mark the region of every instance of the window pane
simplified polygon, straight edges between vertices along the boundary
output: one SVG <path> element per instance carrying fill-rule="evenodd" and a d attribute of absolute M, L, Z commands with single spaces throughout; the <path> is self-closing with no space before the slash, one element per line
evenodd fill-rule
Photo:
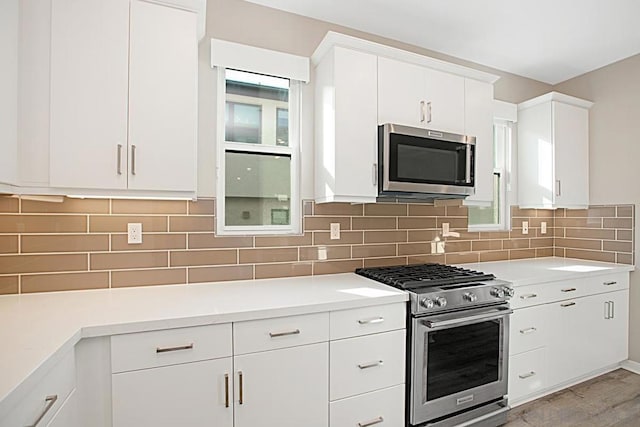
<path fill-rule="evenodd" d="M 256 144 L 260 144 L 261 126 L 261 106 L 257 105 L 245 104 L 227 101 L 226 105 L 225 128 L 225 140 L 229 141 L 251 143 Z"/>
<path fill-rule="evenodd" d="M 236 142 L 268 145 L 288 146 L 288 118 L 289 80 L 281 78 L 234 70 L 226 70 L 226 119 L 225 140 L 229 142 Z"/>
<path fill-rule="evenodd" d="M 501 220 L 500 215 L 500 173 L 494 173 L 493 190 L 493 201 L 491 205 L 486 207 L 469 207 L 468 212 L 468 225 L 499 225 Z"/>
<path fill-rule="evenodd" d="M 229 151 L 225 152 L 225 226 L 290 225 L 291 189 L 290 169 L 291 161 L 290 156 Z"/>

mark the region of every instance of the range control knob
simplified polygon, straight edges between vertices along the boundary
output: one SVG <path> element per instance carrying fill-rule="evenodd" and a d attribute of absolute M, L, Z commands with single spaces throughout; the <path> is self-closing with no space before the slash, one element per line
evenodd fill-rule
<path fill-rule="evenodd" d="M 447 302 L 446 298 L 442 297 L 437 297 L 435 300 L 435 304 L 439 307 L 446 307 L 447 303 Z"/>
<path fill-rule="evenodd" d="M 428 298 L 424 298 L 420 300 L 420 305 L 425 308 L 428 309 L 432 309 L 434 306 L 434 301 Z"/>
<path fill-rule="evenodd" d="M 504 289 L 495 287 L 491 289 L 490 294 L 495 297 L 498 298 L 504 298 L 505 296 L 505 294 Z"/>
<path fill-rule="evenodd" d="M 507 298 L 511 298 L 514 296 L 515 292 L 513 288 L 505 286 L 504 288 L 503 286 L 504 293 Z"/>
<path fill-rule="evenodd" d="M 471 292 L 468 292 L 463 294 L 463 299 L 468 302 L 472 303 L 476 302 L 478 298 L 477 295 Z"/>

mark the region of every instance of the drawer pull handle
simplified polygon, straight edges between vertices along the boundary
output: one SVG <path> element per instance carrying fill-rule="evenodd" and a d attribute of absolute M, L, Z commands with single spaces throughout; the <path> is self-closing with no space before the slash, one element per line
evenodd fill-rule
<path fill-rule="evenodd" d="M 360 325 L 371 324 L 375 324 L 384 322 L 384 318 L 382 317 L 376 317 L 378 318 L 364 319 L 358 320 L 358 322 Z"/>
<path fill-rule="evenodd" d="M 378 361 L 376 361 L 363 364 L 358 364 L 358 367 L 361 369 L 366 369 L 378 366 L 381 366 L 383 363 L 382 359 Z"/>
<path fill-rule="evenodd" d="M 609 286 L 616 285 L 617 283 L 617 281 L 611 281 L 607 282 L 603 282 L 604 287 L 605 286 Z"/>
<path fill-rule="evenodd" d="M 560 291 L 564 293 L 576 291 L 578 289 L 574 288 L 565 288 Z"/>
<path fill-rule="evenodd" d="M 520 332 L 522 334 L 527 334 L 532 333 L 538 330 L 534 327 L 528 327 L 530 328 L 521 329 Z"/>
<path fill-rule="evenodd" d="M 521 295 L 520 298 L 523 299 L 523 300 L 537 297 L 538 295 L 534 293 L 530 293 L 530 294 Z"/>
<path fill-rule="evenodd" d="M 224 375 L 225 387 L 225 408 L 228 408 L 229 406 L 229 375 L 227 374 Z"/>
<path fill-rule="evenodd" d="M 525 374 L 520 374 L 519 377 L 521 379 L 526 379 L 531 377 L 537 374 L 535 373 L 537 372 L 531 371 Z"/>
<path fill-rule="evenodd" d="M 242 405 L 244 400 L 243 397 L 243 375 L 242 371 L 238 371 L 239 383 L 239 404 Z"/>
<path fill-rule="evenodd" d="M 159 347 L 156 348 L 156 353 L 163 353 L 177 351 L 185 350 L 189 350 L 194 348 L 194 344 L 190 342 L 190 344 L 182 346 L 172 347 L 163 348 Z"/>
<path fill-rule="evenodd" d="M 36 427 L 44 417 L 49 411 L 55 403 L 57 401 L 58 397 L 57 395 L 50 395 L 45 398 L 46 405 L 44 409 L 40 414 L 33 424 L 32 424 L 26 427 Z"/>
<path fill-rule="evenodd" d="M 269 332 L 269 336 L 272 338 L 286 336 L 292 335 L 296 335 L 300 334 L 300 330 L 298 329 L 296 329 L 291 331 L 281 332 L 275 333 Z"/>
<path fill-rule="evenodd" d="M 363 422 L 358 422 L 358 427 L 368 427 L 377 424 L 381 423 L 385 420 L 384 419 L 382 416 L 380 416 L 375 419 L 369 421 Z"/>
<path fill-rule="evenodd" d="M 570 302 L 566 303 L 563 303 L 562 302 L 561 307 L 568 307 L 576 305 L 576 303 L 574 302 Z"/>

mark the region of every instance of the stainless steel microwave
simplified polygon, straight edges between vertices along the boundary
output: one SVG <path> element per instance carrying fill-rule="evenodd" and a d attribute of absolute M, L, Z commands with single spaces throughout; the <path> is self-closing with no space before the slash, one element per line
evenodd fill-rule
<path fill-rule="evenodd" d="M 378 142 L 378 168 L 379 197 L 413 198 L 424 199 L 451 198 L 462 198 L 475 194 L 475 137 L 392 124 L 379 125 Z"/>

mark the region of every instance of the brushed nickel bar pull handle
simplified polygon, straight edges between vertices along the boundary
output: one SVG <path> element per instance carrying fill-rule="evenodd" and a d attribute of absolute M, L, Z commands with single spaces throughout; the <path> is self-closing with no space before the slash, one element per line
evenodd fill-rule
<path fill-rule="evenodd" d="M 363 422 L 358 422 L 358 427 L 368 427 L 377 424 L 381 423 L 385 420 L 384 419 L 382 416 L 380 416 L 375 419 L 369 421 Z"/>
<path fill-rule="evenodd" d="M 520 374 L 519 377 L 520 379 L 524 379 L 529 378 L 537 374 L 536 373 L 535 371 L 531 371 L 525 374 Z"/>
<path fill-rule="evenodd" d="M 609 286 L 616 285 L 617 283 L 617 281 L 611 281 L 607 282 L 603 282 L 604 287 L 605 286 Z"/>
<path fill-rule="evenodd" d="M 175 351 L 185 350 L 189 350 L 194 348 L 194 343 L 189 343 L 191 344 L 180 346 L 163 348 L 159 347 L 156 348 L 156 353 L 163 353 Z"/>
<path fill-rule="evenodd" d="M 242 405 L 244 400 L 243 397 L 243 375 L 242 371 L 238 371 L 239 381 L 239 404 Z"/>
<path fill-rule="evenodd" d="M 605 310 L 604 317 L 605 320 L 607 320 L 611 318 L 610 312 L 611 314 L 610 301 L 605 301 L 604 306 Z"/>
<path fill-rule="evenodd" d="M 576 303 L 574 302 L 570 302 L 566 303 L 563 303 L 562 302 L 561 307 L 568 307 L 576 305 Z"/>
<path fill-rule="evenodd" d="M 432 104 L 431 102 L 427 102 L 427 123 L 431 123 L 432 119 Z"/>
<path fill-rule="evenodd" d="M 420 101 L 420 122 L 423 123 L 424 123 L 426 118 L 425 101 Z"/>
<path fill-rule="evenodd" d="M 49 411 L 55 403 L 57 401 L 58 397 L 57 395 L 50 395 L 45 398 L 46 405 L 44 409 L 37 418 L 34 423 L 26 427 L 36 427 L 44 417 Z"/>
<path fill-rule="evenodd" d="M 529 327 L 530 328 L 521 329 L 519 332 L 522 334 L 526 334 L 524 335 L 537 331 L 537 328 L 533 327 Z"/>
<path fill-rule="evenodd" d="M 122 144 L 117 144 L 117 173 L 118 175 L 122 175 L 122 148 L 123 148 Z"/>
<path fill-rule="evenodd" d="M 377 318 L 366 319 L 362 319 L 358 320 L 358 322 L 360 325 L 371 324 L 375 324 L 384 322 L 384 317 L 375 317 Z"/>
<path fill-rule="evenodd" d="M 229 406 L 229 375 L 227 374 L 224 375 L 225 385 L 225 408 L 228 408 Z"/>
<path fill-rule="evenodd" d="M 381 360 L 377 361 L 376 361 L 363 364 L 358 364 L 357 366 L 361 369 L 366 369 L 374 367 L 383 365 L 383 361 Z"/>
<path fill-rule="evenodd" d="M 376 186 L 378 185 L 378 167 L 377 163 L 374 163 L 372 169 L 373 181 L 373 185 Z"/>
<path fill-rule="evenodd" d="M 537 297 L 538 295 L 534 293 L 530 293 L 530 294 L 521 295 L 520 298 L 523 299 L 523 300 Z"/>
<path fill-rule="evenodd" d="M 285 336 L 301 334 L 299 329 L 296 329 L 291 331 L 281 332 L 275 333 L 269 332 L 269 336 L 272 338 Z"/>
<path fill-rule="evenodd" d="M 136 145 L 132 145 L 131 152 L 131 173 L 132 175 L 136 175 Z"/>
<path fill-rule="evenodd" d="M 560 197 L 561 195 L 561 182 L 560 180 L 556 180 L 556 196 Z"/>
<path fill-rule="evenodd" d="M 613 301 L 609 301 L 610 303 L 610 318 L 613 319 L 615 317 L 615 313 L 614 309 L 615 303 Z"/>
<path fill-rule="evenodd" d="M 574 288 L 564 288 L 566 289 L 561 289 L 561 292 L 565 293 L 570 292 L 576 291 L 578 289 Z"/>

